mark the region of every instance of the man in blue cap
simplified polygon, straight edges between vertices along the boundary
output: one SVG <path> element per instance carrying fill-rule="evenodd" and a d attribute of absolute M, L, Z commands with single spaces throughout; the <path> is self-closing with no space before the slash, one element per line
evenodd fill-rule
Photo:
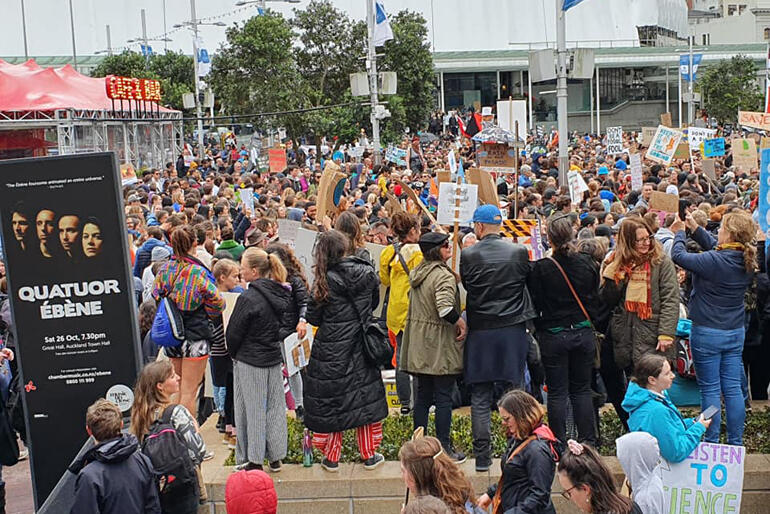
<path fill-rule="evenodd" d="M 529 268 L 528 252 L 524 246 L 501 238 L 500 227 L 503 219 L 499 208 L 494 205 L 482 205 L 475 210 L 472 220 L 478 243 L 463 250 L 460 261 L 460 275 L 467 294 L 466 308 L 468 332 L 464 350 L 464 381 L 471 387 L 471 408 L 473 443 L 477 471 L 487 471 L 491 465 L 490 444 L 490 408 L 497 399 L 497 395 L 513 387 L 522 387 L 528 347 L 525 326 L 526 321 L 536 316 L 531 298 L 526 287 L 526 280 Z"/>

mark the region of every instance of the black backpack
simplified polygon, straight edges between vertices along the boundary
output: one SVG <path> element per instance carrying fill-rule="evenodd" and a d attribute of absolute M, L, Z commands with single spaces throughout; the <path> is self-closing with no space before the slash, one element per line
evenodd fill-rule
<path fill-rule="evenodd" d="M 143 441 L 141 450 L 151 461 L 159 481 L 160 499 L 163 512 L 174 512 L 176 508 L 186 503 L 185 499 L 191 500 L 194 498 L 196 504 L 199 497 L 199 486 L 194 463 L 183 440 L 171 423 L 171 418 L 175 405 L 171 405 L 165 409 L 160 419 L 154 421 Z"/>

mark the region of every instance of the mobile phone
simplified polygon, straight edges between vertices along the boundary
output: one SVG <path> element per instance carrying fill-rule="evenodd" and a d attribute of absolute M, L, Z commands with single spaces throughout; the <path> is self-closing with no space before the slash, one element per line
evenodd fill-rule
<path fill-rule="evenodd" d="M 688 202 L 685 200 L 680 199 L 679 202 L 679 217 L 681 221 L 685 221 L 685 220 L 687 213 Z"/>
<path fill-rule="evenodd" d="M 718 412 L 718 408 L 714 405 L 710 406 L 702 412 L 702 415 L 704 419 L 710 419 Z"/>

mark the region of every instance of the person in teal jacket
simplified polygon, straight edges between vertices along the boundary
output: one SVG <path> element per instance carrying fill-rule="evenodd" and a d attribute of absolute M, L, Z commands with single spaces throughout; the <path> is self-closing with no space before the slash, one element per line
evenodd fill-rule
<path fill-rule="evenodd" d="M 711 419 L 704 419 L 702 415 L 697 418 L 685 419 L 671 401 L 666 390 L 673 384 L 674 374 L 667 359 L 663 355 L 647 354 L 638 361 L 635 368 L 634 377 L 628 387 L 622 406 L 630 415 L 628 422 L 630 430 L 647 432 L 658 440 L 661 456 L 668 461 L 674 463 L 683 461 L 697 446 L 701 438 L 710 424 Z"/>

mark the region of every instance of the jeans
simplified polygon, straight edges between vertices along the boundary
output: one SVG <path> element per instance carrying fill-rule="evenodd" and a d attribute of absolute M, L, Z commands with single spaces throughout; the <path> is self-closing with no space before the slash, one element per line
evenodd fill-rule
<path fill-rule="evenodd" d="M 720 391 L 724 398 L 727 421 L 727 443 L 731 445 L 742 445 L 745 417 L 745 407 L 741 384 L 743 375 L 741 359 L 745 333 L 744 327 L 732 330 L 722 330 L 697 325 L 693 323 L 690 337 L 697 382 L 701 392 L 703 409 L 712 406 L 720 407 Z M 705 442 L 719 443 L 721 412 L 718 410 L 705 434 Z"/>
<path fill-rule="evenodd" d="M 592 399 L 591 384 L 596 346 L 596 342 L 593 332 L 590 328 L 567 329 L 555 334 L 547 331 L 537 331 L 548 389 L 547 404 L 549 425 L 558 439 L 564 443 L 566 439 L 567 401 L 571 400 L 579 440 L 596 446 L 595 416 Z"/>
<path fill-rule="evenodd" d="M 221 416 L 224 411 L 224 405 L 226 393 L 226 388 L 214 385 L 213 386 L 213 398 L 216 410 Z"/>
<path fill-rule="evenodd" d="M 492 407 L 498 399 L 496 392 L 501 390 L 506 391 L 513 385 L 509 383 L 484 382 L 471 384 L 471 414 L 473 445 L 473 450 L 477 465 L 491 463 L 490 446 L 490 433 L 491 411 Z M 504 385 L 504 387 L 496 387 L 496 386 Z"/>
<path fill-rule="evenodd" d="M 435 404 L 435 418 L 436 436 L 446 451 L 451 450 L 451 441 L 450 434 L 452 410 L 452 395 L 457 377 L 456 375 L 428 375 L 418 374 L 416 378 L 416 396 L 413 414 L 414 420 L 414 428 L 422 426 L 427 434 L 428 417 L 430 406 Z"/>
<path fill-rule="evenodd" d="M 397 346 L 396 349 L 396 364 L 397 364 L 395 376 L 397 394 L 402 407 L 410 408 L 411 406 L 412 393 L 411 376 L 408 374 L 400 370 L 400 351 L 402 343 L 403 331 L 396 335 Z"/>

